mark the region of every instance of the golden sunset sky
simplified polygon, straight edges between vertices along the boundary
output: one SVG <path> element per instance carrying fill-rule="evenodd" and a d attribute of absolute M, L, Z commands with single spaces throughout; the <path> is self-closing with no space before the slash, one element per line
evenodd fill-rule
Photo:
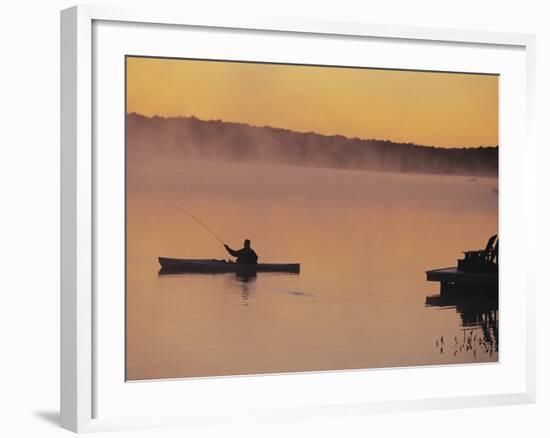
<path fill-rule="evenodd" d="M 150 116 L 155 115 L 167 117 L 192 115 L 204 120 L 217 119 L 260 126 L 270 126 L 304 132 L 312 131 L 328 135 L 340 134 L 349 137 L 384 139 L 402 142 L 449 147 L 492 146 L 498 144 L 498 76 L 461 74 L 325 67 L 127 57 L 127 111 Z"/>

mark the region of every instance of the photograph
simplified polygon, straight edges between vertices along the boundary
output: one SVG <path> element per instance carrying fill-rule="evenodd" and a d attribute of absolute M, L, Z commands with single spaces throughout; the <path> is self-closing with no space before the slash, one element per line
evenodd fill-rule
<path fill-rule="evenodd" d="M 499 74 L 372 68 L 363 66 L 295 64 L 234 60 L 125 56 L 125 147 L 125 377 L 129 381 L 472 364 L 499 362 Z"/>

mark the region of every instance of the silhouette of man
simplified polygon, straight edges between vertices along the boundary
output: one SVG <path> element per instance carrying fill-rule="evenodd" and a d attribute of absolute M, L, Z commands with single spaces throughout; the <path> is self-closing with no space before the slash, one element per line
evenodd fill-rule
<path fill-rule="evenodd" d="M 250 247 L 251 241 L 247 238 L 244 242 L 244 247 L 239 250 L 234 250 L 227 245 L 224 244 L 225 248 L 229 254 L 237 258 L 237 263 L 246 264 L 257 264 L 258 257 L 255 251 Z"/>

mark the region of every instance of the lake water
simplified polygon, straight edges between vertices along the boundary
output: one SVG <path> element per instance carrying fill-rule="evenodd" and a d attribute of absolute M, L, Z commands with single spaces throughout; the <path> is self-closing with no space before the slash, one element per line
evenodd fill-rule
<path fill-rule="evenodd" d="M 446 364 L 498 361 L 498 313 L 495 302 L 447 302 L 438 300 L 439 284 L 426 281 L 425 270 L 455 265 L 463 250 L 483 248 L 489 236 L 498 231 L 498 183 L 496 178 L 403 174 L 199 161 L 162 161 L 129 164 L 127 178 L 127 372 L 128 380 Z M 259 273 L 255 278 L 244 279 L 232 274 L 159 276 L 158 256 L 185 258 L 230 258 L 216 239 L 188 216 L 164 204 L 179 205 L 204 221 L 233 248 L 241 248 L 243 239 L 250 238 L 261 262 L 301 262 L 302 269 L 299 275 Z"/>

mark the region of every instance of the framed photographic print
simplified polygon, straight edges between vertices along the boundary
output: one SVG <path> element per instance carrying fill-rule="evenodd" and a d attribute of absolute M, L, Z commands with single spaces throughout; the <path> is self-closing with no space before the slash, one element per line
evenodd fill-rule
<path fill-rule="evenodd" d="M 77 6 L 62 12 L 62 426 L 75 431 L 224 422 L 246 417 L 267 418 L 533 402 L 534 398 L 534 277 L 526 256 L 534 250 L 534 146 L 531 133 L 534 41 L 533 36 L 350 24 L 246 19 L 229 23 L 217 18 Z"/>

